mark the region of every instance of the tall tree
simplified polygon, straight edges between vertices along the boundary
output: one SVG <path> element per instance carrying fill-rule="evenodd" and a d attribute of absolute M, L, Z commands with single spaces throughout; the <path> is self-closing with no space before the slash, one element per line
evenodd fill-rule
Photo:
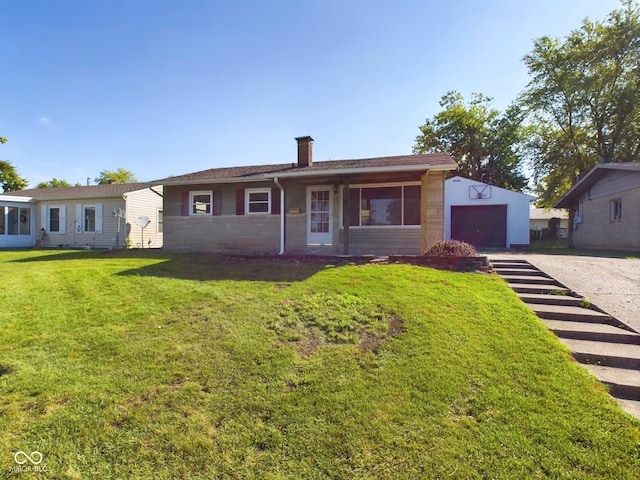
<path fill-rule="evenodd" d="M 529 119 L 533 129 L 529 144 L 536 188 L 544 206 L 551 206 L 571 188 L 576 179 L 587 173 L 598 161 L 598 157 L 607 162 L 618 161 L 634 161 L 640 159 L 640 20 L 637 0 L 625 0 L 621 9 L 612 11 L 605 22 L 584 20 L 581 27 L 561 40 L 543 37 L 535 41 L 533 50 L 523 58 L 532 78 L 520 100 L 521 105 L 530 113 Z"/>
<path fill-rule="evenodd" d="M 440 103 L 442 110 L 420 127 L 421 134 L 417 137 L 413 149 L 414 153 L 429 153 L 447 151 L 458 163 L 457 175 L 517 191 L 521 191 L 527 187 L 527 180 L 521 172 L 522 158 L 520 148 L 523 132 L 521 125 L 522 115 L 518 107 L 512 106 L 503 113 L 491 107 L 492 98 L 479 94 L 473 94 L 469 102 L 465 103 L 463 96 L 455 91 L 450 91 L 441 98 Z"/>
<path fill-rule="evenodd" d="M 13 165 L 9 162 L 0 160 L 0 185 L 5 193 L 24 189 L 28 185 L 28 181 L 22 177 L 18 175 Z M 7 139 L 3 137 L 0 137 L 0 144 L 4 144 L 7 143 Z"/>
<path fill-rule="evenodd" d="M 63 179 L 58 179 L 54 177 L 51 181 L 45 182 L 41 182 L 37 184 L 36 188 L 58 188 L 71 187 L 72 185 L 67 181 Z M 80 183 L 76 183 L 75 186 L 81 186 Z"/>
<path fill-rule="evenodd" d="M 102 184 L 116 183 L 118 184 L 133 183 L 137 182 L 135 175 L 132 171 L 119 167 L 116 171 L 102 170 L 99 177 L 95 179 L 95 183 Z"/>

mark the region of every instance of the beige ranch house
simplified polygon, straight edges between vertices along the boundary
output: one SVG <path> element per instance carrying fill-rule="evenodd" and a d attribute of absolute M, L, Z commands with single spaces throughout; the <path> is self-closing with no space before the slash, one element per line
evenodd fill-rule
<path fill-rule="evenodd" d="M 447 154 L 424 154 L 352 160 L 314 162 L 312 158 L 313 138 L 298 137 L 298 157 L 296 163 L 211 169 L 160 180 L 153 183 L 164 186 L 164 249 L 175 250 L 262 254 L 313 254 L 324 255 L 347 254 L 419 254 L 444 237 L 444 180 L 446 172 L 457 168 L 457 163 Z"/>
<path fill-rule="evenodd" d="M 162 186 L 152 187 L 145 183 L 131 183 L 55 188 L 34 188 L 0 195 L 0 247 L 79 248 L 125 248 L 125 240 L 129 238 L 128 245 L 133 248 L 161 248 L 163 243 L 162 220 Z M 13 221 L 13 217 L 18 218 L 19 222 Z"/>

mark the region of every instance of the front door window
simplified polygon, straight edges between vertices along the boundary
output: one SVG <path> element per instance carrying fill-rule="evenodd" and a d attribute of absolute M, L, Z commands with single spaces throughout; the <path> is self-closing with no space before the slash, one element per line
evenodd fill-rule
<path fill-rule="evenodd" d="M 332 245 L 332 226 L 331 224 L 332 216 L 331 212 L 332 202 L 331 188 L 325 187 L 309 187 L 307 193 L 308 230 L 307 239 L 307 243 L 311 245 Z"/>

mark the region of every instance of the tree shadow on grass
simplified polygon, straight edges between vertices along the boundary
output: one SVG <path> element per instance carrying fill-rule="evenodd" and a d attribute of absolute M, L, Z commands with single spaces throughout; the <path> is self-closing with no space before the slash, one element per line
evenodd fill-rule
<path fill-rule="evenodd" d="M 325 263 L 317 262 L 302 262 L 294 259 L 273 257 L 243 257 L 237 258 L 211 254 L 199 253 L 175 253 L 165 257 L 163 261 L 150 265 L 121 272 L 117 275 L 126 275 L 144 276 L 202 281 L 246 281 L 287 283 L 303 281 L 330 266 Z"/>
<path fill-rule="evenodd" d="M 228 256 L 217 254 L 185 252 L 170 252 L 154 249 L 107 251 L 103 250 L 51 251 L 47 253 L 40 251 L 28 257 L 11 260 L 12 262 L 23 263 L 80 260 L 100 261 L 105 260 L 149 260 L 153 263 L 121 271 L 115 275 L 154 277 L 201 281 L 255 281 L 288 283 L 302 281 L 325 269 L 333 266 L 333 262 L 323 258 L 275 257 Z"/>

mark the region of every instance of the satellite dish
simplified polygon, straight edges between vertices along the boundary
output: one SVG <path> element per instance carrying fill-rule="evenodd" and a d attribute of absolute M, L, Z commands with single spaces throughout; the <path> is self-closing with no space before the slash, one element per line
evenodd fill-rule
<path fill-rule="evenodd" d="M 151 221 L 149 217 L 145 216 L 137 216 L 134 221 L 136 225 L 141 226 L 139 227 L 145 228 L 150 222 Z"/>

